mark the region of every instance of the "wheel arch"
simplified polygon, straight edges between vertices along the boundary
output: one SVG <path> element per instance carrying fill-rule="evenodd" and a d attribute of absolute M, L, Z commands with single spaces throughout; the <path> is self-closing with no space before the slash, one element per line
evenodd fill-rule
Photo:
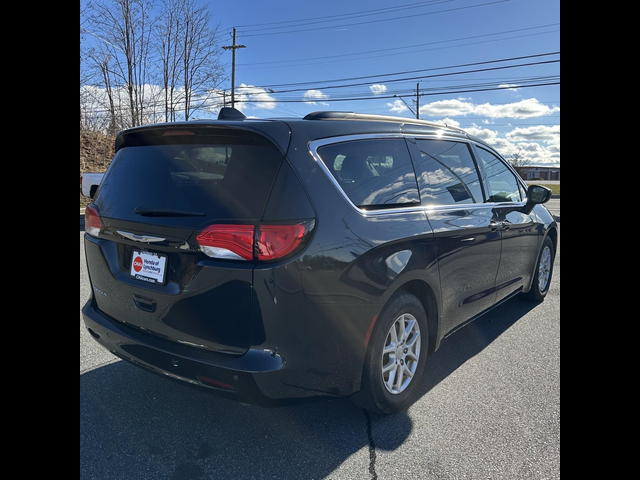
<path fill-rule="evenodd" d="M 548 237 L 552 240 L 554 248 L 554 256 L 557 251 L 558 243 L 558 234 L 557 227 L 554 225 L 549 227 L 547 234 Z"/>
<path fill-rule="evenodd" d="M 387 301 L 385 305 L 389 303 L 396 296 L 401 293 L 406 292 L 415 296 L 422 304 L 427 316 L 428 334 L 428 353 L 432 353 L 437 349 L 439 342 L 439 331 L 440 323 L 438 305 L 436 294 L 432 288 L 425 280 L 413 279 L 399 286 Z"/>
<path fill-rule="evenodd" d="M 540 252 L 544 242 L 548 237 L 552 243 L 554 248 L 553 257 L 554 261 L 557 253 L 558 241 L 558 233 L 557 226 L 555 222 L 548 227 L 545 235 L 541 238 L 539 250 Z M 533 281 L 535 277 L 535 272 L 538 267 L 537 259 L 534 265 L 534 271 L 531 276 L 531 280 L 527 289 L 523 289 L 523 293 L 528 294 L 526 293 L 530 292 L 533 285 Z"/>

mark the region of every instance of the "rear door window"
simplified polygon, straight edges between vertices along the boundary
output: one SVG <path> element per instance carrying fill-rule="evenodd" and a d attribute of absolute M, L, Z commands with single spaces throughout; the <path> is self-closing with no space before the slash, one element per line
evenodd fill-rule
<path fill-rule="evenodd" d="M 231 143 L 217 144 L 209 138 L 212 143 L 161 144 L 124 147 L 118 151 L 109 170 L 103 180 L 96 203 L 102 216 L 147 223 L 169 224 L 179 226 L 191 226 L 212 221 L 237 221 L 249 223 L 256 222 L 261 218 L 272 185 L 283 157 L 282 153 L 272 145 Z M 133 212 L 137 209 L 151 211 L 173 211 L 197 214 L 193 216 L 140 215 Z"/>
<path fill-rule="evenodd" d="M 484 201 L 479 175 L 468 144 L 461 142 L 425 139 L 417 139 L 416 143 L 420 152 L 420 157 L 415 166 L 423 205 L 449 205 L 479 203 Z"/>
<path fill-rule="evenodd" d="M 404 139 L 367 139 L 326 145 L 318 148 L 317 152 L 326 166 L 348 197 L 356 206 L 366 208 L 386 208 L 420 203 L 415 175 L 408 150 Z"/>

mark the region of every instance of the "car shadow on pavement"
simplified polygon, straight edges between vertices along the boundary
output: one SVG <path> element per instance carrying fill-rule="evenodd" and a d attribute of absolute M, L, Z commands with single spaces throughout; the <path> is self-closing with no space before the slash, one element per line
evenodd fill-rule
<path fill-rule="evenodd" d="M 356 478 L 369 478 L 375 471 L 375 450 L 398 450 L 411 433 L 413 424 L 407 410 L 391 416 L 368 415 L 348 399 L 336 399 L 278 408 L 247 406 L 165 380 L 121 360 L 80 374 L 80 478 L 105 479 L 165 479 L 174 480 L 228 478 L 320 479 L 328 476 L 337 469 L 362 465 Z M 431 356 L 420 389 L 419 400 L 428 395 L 429 391 L 468 360 L 477 354 L 536 305 L 513 299 L 444 340 L 439 350 Z M 350 469 L 344 476 L 353 476 Z"/>

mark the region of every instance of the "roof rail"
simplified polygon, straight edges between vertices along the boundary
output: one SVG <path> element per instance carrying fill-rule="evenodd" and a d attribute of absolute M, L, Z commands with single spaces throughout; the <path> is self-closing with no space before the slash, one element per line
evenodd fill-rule
<path fill-rule="evenodd" d="M 236 109 L 231 107 L 222 107 L 218 115 L 218 120 L 243 120 L 247 118 L 243 113 Z"/>
<path fill-rule="evenodd" d="M 386 122 L 394 122 L 399 123 L 421 125 L 442 128 L 447 128 L 463 132 L 460 128 L 440 123 L 431 122 L 423 120 L 402 117 L 370 114 L 357 114 L 353 112 L 343 111 L 319 111 L 310 113 L 303 118 L 303 120 L 338 120 L 342 119 L 347 120 L 377 121 Z"/>

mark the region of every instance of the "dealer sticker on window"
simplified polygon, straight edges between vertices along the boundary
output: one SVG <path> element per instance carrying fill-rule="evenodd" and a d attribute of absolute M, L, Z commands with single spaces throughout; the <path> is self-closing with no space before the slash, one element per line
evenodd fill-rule
<path fill-rule="evenodd" d="M 133 251 L 132 263 L 130 272 L 131 276 L 139 280 L 151 283 L 165 284 L 165 271 L 167 257 L 163 255 L 159 255 L 151 252 L 147 252 Z"/>

